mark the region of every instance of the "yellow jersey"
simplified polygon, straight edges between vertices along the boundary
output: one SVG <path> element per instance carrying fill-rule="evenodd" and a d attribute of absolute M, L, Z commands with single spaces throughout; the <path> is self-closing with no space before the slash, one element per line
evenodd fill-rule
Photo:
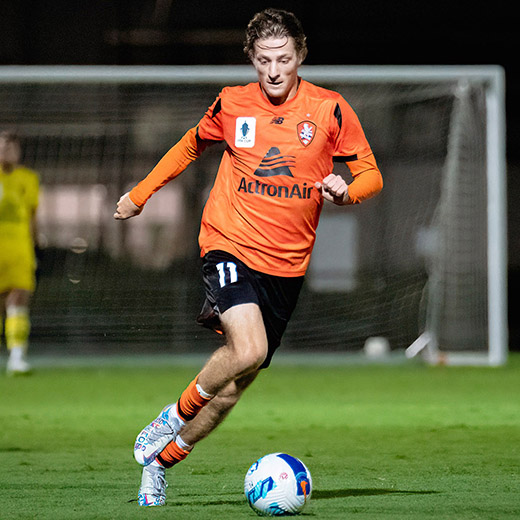
<path fill-rule="evenodd" d="M 39 193 L 39 179 L 37 173 L 30 169 L 22 166 L 16 166 L 12 172 L 6 172 L 0 169 L 0 241 L 11 240 L 32 240 L 31 233 L 31 221 L 38 205 Z"/>
<path fill-rule="evenodd" d="M 38 205 L 39 191 L 39 177 L 33 170 L 17 165 L 11 172 L 5 172 L 0 167 L 0 293 L 15 288 L 33 290 L 35 285 L 34 274 L 36 266 L 32 233 L 32 220 Z"/>

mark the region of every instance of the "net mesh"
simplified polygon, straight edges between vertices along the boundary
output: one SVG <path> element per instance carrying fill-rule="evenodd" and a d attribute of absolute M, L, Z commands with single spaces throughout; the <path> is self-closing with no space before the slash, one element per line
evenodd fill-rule
<path fill-rule="evenodd" d="M 221 342 L 219 337 L 195 324 L 203 299 L 197 235 L 203 205 L 213 181 L 223 148 L 219 145 L 212 147 L 183 174 L 152 197 L 139 218 L 119 223 L 112 219 L 117 199 L 150 171 L 157 161 L 189 128 L 195 125 L 224 85 L 220 83 L 87 82 L 5 83 L 0 90 L 0 127 L 16 127 L 24 138 L 24 163 L 40 173 L 42 189 L 38 223 L 43 249 L 39 270 L 39 280 L 32 307 L 32 337 L 44 349 L 90 351 L 146 349 L 172 352 L 208 351 Z M 386 336 L 394 350 L 408 347 L 427 326 L 438 332 L 440 344 L 452 349 L 485 349 L 487 329 L 486 269 L 485 128 L 484 85 L 475 80 L 461 88 L 460 81 L 412 82 L 329 81 L 326 77 L 316 82 L 341 93 L 357 112 L 384 176 L 385 188 L 379 196 L 356 207 L 341 208 L 325 204 L 315 252 L 299 303 L 282 344 L 286 350 L 356 351 L 371 336 Z M 346 165 L 336 165 L 336 172 L 350 178 Z"/>

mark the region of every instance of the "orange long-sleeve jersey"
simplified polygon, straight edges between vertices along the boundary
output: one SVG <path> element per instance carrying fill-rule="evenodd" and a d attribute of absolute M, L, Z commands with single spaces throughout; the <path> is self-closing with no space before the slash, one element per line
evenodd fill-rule
<path fill-rule="evenodd" d="M 333 159 L 347 162 L 353 177 L 348 189 L 350 203 L 357 204 L 377 194 L 382 189 L 382 178 L 357 116 L 341 95 L 301 80 L 297 94 L 282 105 L 272 105 L 263 94 L 258 83 L 224 88 L 197 126 L 191 129 L 159 162 L 149 175 L 130 192 L 130 199 L 141 207 L 153 193 L 180 173 L 213 141 L 225 141 L 227 145 L 211 192 L 203 212 L 199 241 L 202 255 L 216 248 L 231 253 L 255 270 L 279 276 L 302 276 L 308 267 L 323 201 L 320 191 L 314 187 L 316 180 L 320 182 L 333 170 Z"/>

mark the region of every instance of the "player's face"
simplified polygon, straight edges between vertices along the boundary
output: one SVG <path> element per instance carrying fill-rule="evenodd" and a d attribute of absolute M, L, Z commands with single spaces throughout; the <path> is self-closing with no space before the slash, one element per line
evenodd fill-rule
<path fill-rule="evenodd" d="M 295 95 L 298 87 L 298 69 L 301 63 L 295 48 L 294 39 L 290 37 L 284 37 L 282 38 L 273 38 L 261 39 L 256 42 L 254 46 L 255 51 L 253 60 L 253 64 L 257 72 L 261 88 L 265 94 L 272 103 L 277 105 L 283 103 Z"/>
<path fill-rule="evenodd" d="M 10 139 L 6 139 L 5 137 L 0 137 L 0 163 L 3 164 L 13 165 L 18 163 L 20 159 L 20 147 L 18 143 Z"/>

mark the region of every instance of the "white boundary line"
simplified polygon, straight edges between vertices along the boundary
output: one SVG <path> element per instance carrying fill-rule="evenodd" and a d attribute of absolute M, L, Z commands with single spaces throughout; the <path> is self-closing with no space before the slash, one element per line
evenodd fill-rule
<path fill-rule="evenodd" d="M 188 354 L 165 353 L 153 354 L 123 353 L 70 355 L 65 353 L 32 354 L 29 358 L 30 364 L 34 369 L 63 368 L 75 369 L 82 368 L 114 368 L 136 367 L 145 368 L 161 366 L 168 367 L 201 367 L 212 353 Z M 338 352 L 323 352 L 309 353 L 287 352 L 277 352 L 272 360 L 271 367 L 284 366 L 335 367 L 339 366 L 374 365 L 380 364 L 389 365 L 410 363 L 405 357 L 404 351 L 395 351 L 379 358 L 368 358 L 363 351 L 346 353 Z M 6 356 L 0 356 L 0 367 L 5 366 Z"/>

